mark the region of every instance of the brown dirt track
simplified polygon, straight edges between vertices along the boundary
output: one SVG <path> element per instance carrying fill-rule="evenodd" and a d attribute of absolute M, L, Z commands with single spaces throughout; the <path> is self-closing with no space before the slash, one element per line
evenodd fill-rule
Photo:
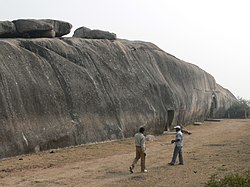
<path fill-rule="evenodd" d="M 147 142 L 147 151 L 146 166 L 149 172 L 144 174 L 140 173 L 140 166 L 138 165 L 134 174 L 129 173 L 128 168 L 132 161 L 135 155 L 134 150 L 134 142 L 133 138 L 113 142 L 103 143 L 92 145 L 85 145 L 73 148 L 46 151 L 35 154 L 19 156 L 8 159 L 0 160 L 0 186 L 11 186 L 15 187 L 24 186 L 46 187 L 69 186 L 82 186 L 86 187 L 111 186 L 162 186 L 181 187 L 185 186 L 189 187 L 202 186 L 208 181 L 210 176 L 215 175 L 222 177 L 227 174 L 232 173 L 241 173 L 250 169 L 250 119 L 241 119 L 237 120 L 224 120 L 220 122 L 206 122 L 199 126 L 189 125 L 188 129 L 192 131 L 192 135 L 184 135 L 184 156 L 185 166 L 168 166 L 167 164 L 170 160 L 172 155 L 173 147 L 169 142 L 175 135 L 166 135 L 156 136 L 154 141 Z"/>

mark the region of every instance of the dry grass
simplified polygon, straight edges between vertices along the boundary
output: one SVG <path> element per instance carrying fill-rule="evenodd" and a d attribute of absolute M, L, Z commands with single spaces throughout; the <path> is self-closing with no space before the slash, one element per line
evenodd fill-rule
<path fill-rule="evenodd" d="M 134 174 L 129 173 L 128 168 L 134 157 L 134 142 L 133 138 L 116 141 L 55 150 L 46 151 L 35 154 L 19 156 L 0 161 L 0 186 L 95 186 L 180 186 L 202 186 L 208 181 L 210 176 L 215 175 L 221 177 L 231 173 L 241 173 L 250 169 L 250 119 L 244 120 L 224 120 L 220 122 L 207 122 L 200 126 L 195 126 L 191 125 L 187 127 L 193 134 L 184 136 L 184 154 L 185 166 L 168 166 L 167 164 L 170 160 L 172 155 L 173 147 L 169 142 L 175 135 L 163 135 L 155 137 L 155 141 L 147 142 L 147 151 L 146 166 L 150 173 L 144 174 L 140 173 L 140 166 L 138 165 Z"/>

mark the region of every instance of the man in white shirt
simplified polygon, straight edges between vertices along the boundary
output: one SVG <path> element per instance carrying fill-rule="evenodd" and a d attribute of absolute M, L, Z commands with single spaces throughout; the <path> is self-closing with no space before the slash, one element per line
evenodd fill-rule
<path fill-rule="evenodd" d="M 145 168 L 145 162 L 146 152 L 145 141 L 145 137 L 143 133 L 144 133 L 145 129 L 144 127 L 140 127 L 139 132 L 135 134 L 135 138 L 136 152 L 136 156 L 132 164 L 129 168 L 129 169 L 132 174 L 134 171 L 135 166 L 138 160 L 141 159 L 141 172 L 147 173 L 146 172 L 148 171 Z"/>
<path fill-rule="evenodd" d="M 176 136 L 175 140 L 171 140 L 172 145 L 174 142 L 175 144 L 175 146 L 172 159 L 170 163 L 168 164 L 171 165 L 175 165 L 176 159 L 178 155 L 179 159 L 179 165 L 184 165 L 182 152 L 183 142 L 183 133 L 182 133 L 180 125 L 178 125 L 174 127 L 176 130 Z M 192 134 L 188 131 L 187 132 L 188 134 Z"/>

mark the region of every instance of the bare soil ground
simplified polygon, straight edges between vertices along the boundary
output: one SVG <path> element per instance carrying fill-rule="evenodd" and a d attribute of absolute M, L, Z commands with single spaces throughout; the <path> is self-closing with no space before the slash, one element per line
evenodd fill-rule
<path fill-rule="evenodd" d="M 170 144 L 170 140 L 175 136 L 167 134 L 155 137 L 154 141 L 147 142 L 147 151 L 146 166 L 149 172 L 147 173 L 140 173 L 140 164 L 137 165 L 135 173 L 131 174 L 128 169 L 135 155 L 134 139 L 132 138 L 111 142 L 89 145 L 85 145 L 73 148 L 60 149 L 47 151 L 29 155 L 24 155 L 7 159 L 0 160 L 0 186 L 6 186 L 23 187 L 32 186 L 39 187 L 76 186 L 80 187 L 119 186 L 162 186 L 181 187 L 185 186 L 189 187 L 202 186 L 206 183 L 213 174 L 222 177 L 230 173 L 241 173 L 250 169 L 250 119 L 242 119 L 240 120 L 224 120 L 220 122 L 206 122 L 199 126 L 190 125 L 186 127 L 193 133 L 190 135 L 184 134 L 184 149 L 183 147 L 185 165 L 181 166 L 180 165 L 172 166 L 167 165 L 172 156 L 174 145 Z"/>

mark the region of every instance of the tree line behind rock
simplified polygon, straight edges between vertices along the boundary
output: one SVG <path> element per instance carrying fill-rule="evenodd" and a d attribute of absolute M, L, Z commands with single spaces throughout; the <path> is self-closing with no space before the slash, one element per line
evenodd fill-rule
<path fill-rule="evenodd" d="M 236 103 L 235 101 L 229 109 L 228 109 L 227 113 L 227 117 L 230 118 L 249 118 L 250 116 L 250 100 L 248 100 L 238 97 Z"/>

